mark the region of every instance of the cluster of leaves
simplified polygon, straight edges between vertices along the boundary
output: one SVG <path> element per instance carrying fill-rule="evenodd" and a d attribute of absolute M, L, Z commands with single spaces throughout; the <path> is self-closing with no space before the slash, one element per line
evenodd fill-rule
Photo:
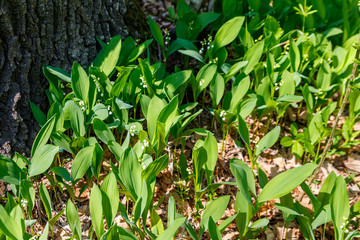
<path fill-rule="evenodd" d="M 338 92 L 342 100 L 345 84 L 349 78 L 356 51 L 353 45 L 356 38 L 348 25 L 345 32 L 335 27 L 327 27 L 335 20 L 323 12 L 323 1 L 314 1 L 316 12 L 311 12 L 305 1 L 296 8 L 280 8 L 285 5 L 282 1 L 260 1 L 217 1 L 219 12 L 195 13 L 184 1 L 180 0 L 177 6 L 177 16 L 172 9 L 169 16 L 176 24 L 176 39 L 171 41 L 168 34 L 163 35 L 157 24 L 149 17 L 149 25 L 165 60 L 151 64 L 151 58 L 142 59 L 153 40 L 138 44 L 130 36 L 122 42 L 120 36 L 113 37 L 107 44 L 100 41 L 102 49 L 89 67 L 85 69 L 75 62 L 70 74 L 62 69 L 45 65 L 43 71 L 50 84 L 47 94 L 51 107 L 46 115 L 34 103 L 29 104 L 41 128 L 33 144 L 30 160 L 16 153 L 12 159 L 0 155 L 0 178 L 11 185 L 12 193 L 6 196 L 6 207 L 0 206 L 0 239 L 28 239 L 35 238 L 32 226 L 37 221 L 31 216 L 38 191 L 47 215 L 48 222 L 40 239 L 46 239 L 58 219 L 65 212 L 74 239 L 82 239 L 82 230 L 75 199 L 75 190 L 79 182 L 83 183 L 80 193 L 88 189 L 91 193 L 89 205 L 92 223 L 88 238 L 109 239 L 172 239 L 186 230 L 193 239 L 200 239 L 206 230 L 213 239 L 221 239 L 221 233 L 235 220 L 241 239 L 253 238 L 266 229 L 269 219 L 256 217 L 264 203 L 280 198 L 280 203 L 275 204 L 288 224 L 295 219 L 299 223 L 305 239 L 315 239 L 315 229 L 330 222 L 334 225 L 336 239 L 349 239 L 359 236 L 359 232 L 349 230 L 358 228 L 358 222 L 350 220 L 360 214 L 360 204 L 356 203 L 350 208 L 347 185 L 352 179 L 352 174 L 346 179 L 331 172 L 323 184 L 317 197 L 305 182 L 313 173 L 321 156 L 321 145 L 331 131 L 327 124 L 330 116 L 338 110 L 338 102 L 332 102 Z M 183 216 L 176 211 L 176 201 L 171 195 L 168 201 L 168 213 L 165 230 L 163 221 L 156 211 L 162 200 L 154 204 L 153 198 L 157 176 L 169 165 L 169 157 L 165 150 L 174 146 L 172 159 L 175 174 L 182 181 L 192 181 L 194 188 L 194 216 Z M 219 156 L 216 139 L 212 132 L 202 128 L 188 129 L 189 124 L 205 109 L 213 114 L 213 123 L 220 125 L 224 137 L 220 157 L 229 133 L 251 161 L 251 168 L 240 159 L 230 159 L 230 166 L 235 182 L 213 182 L 213 176 Z M 279 141 L 283 146 L 288 147 L 297 158 L 303 159 L 304 165 L 284 172 L 269 181 L 257 160 L 262 152 L 276 144 L 282 131 L 289 129 L 290 133 Z M 360 113 L 358 78 L 354 83 L 349 102 L 350 114 L 328 155 L 343 154 L 345 149 L 358 144 L 358 132 L 352 132 Z M 65 209 L 52 216 L 52 199 L 47 188 L 42 182 L 35 191 L 34 185 L 43 175 L 48 179 L 53 191 L 65 192 L 70 196 Z M 285 124 L 289 108 L 298 109 L 306 108 L 306 121 L 300 126 L 294 123 L 288 128 L 277 126 L 268 132 L 271 121 Z M 231 200 L 229 195 L 217 197 L 215 191 L 224 184 L 236 186 L 235 214 L 218 224 Z M 267 117 L 265 134 L 263 138 L 250 134 L 245 119 L 250 116 L 260 119 Z M 305 13 L 302 31 L 281 23 L 285 15 L 294 10 Z M 313 211 L 308 210 L 292 197 L 291 192 L 299 185 L 308 196 L 313 204 Z M 165 70 L 168 57 L 177 52 L 184 58 L 184 70 L 177 66 L 172 74 Z M 195 133 L 201 136 L 192 150 L 191 163 L 187 161 L 184 153 L 187 137 Z M 188 70 L 186 65 L 192 57 L 198 64 L 199 71 Z M 201 41 L 197 38 L 212 25 L 208 38 Z M 343 44 L 339 45 L 330 38 L 342 34 Z M 126 222 L 128 229 L 117 225 L 119 218 Z M 212 101 L 210 106 L 206 106 L 204 99 L 209 95 Z M 119 201 L 120 195 L 126 196 L 126 207 Z M 351 16 L 343 16 L 344 26 L 350 22 Z M 110 171 L 104 171 L 104 162 L 112 166 Z M 326 26 L 327 30 L 321 33 L 314 31 Z M 274 12 L 273 16 L 264 16 L 269 12 Z M 232 9 L 231 3 L 239 7 Z M 177 157 L 177 146 L 181 151 Z M 314 23 L 320 17 L 322 22 Z M 151 225 L 146 226 L 149 217 Z M 186 96 L 191 90 L 192 96 Z M 300 23 L 294 19 L 293 24 Z"/>

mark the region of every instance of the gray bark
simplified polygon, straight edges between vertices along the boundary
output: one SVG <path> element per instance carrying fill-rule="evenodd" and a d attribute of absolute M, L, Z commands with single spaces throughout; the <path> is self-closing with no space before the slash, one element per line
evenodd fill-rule
<path fill-rule="evenodd" d="M 48 88 L 48 83 L 42 73 L 42 65 L 48 65 L 63 68 L 70 72 L 74 60 L 83 66 L 88 66 L 97 54 L 99 46 L 96 42 L 96 36 L 106 42 L 113 36 L 120 34 L 124 38 L 131 34 L 135 39 L 146 36 L 150 36 L 145 16 L 136 0 L 0 0 L 0 154 L 11 156 L 15 151 L 28 156 L 33 140 L 39 129 L 30 109 L 29 101 L 33 102 L 46 112 L 48 108 L 48 101 L 44 91 Z"/>

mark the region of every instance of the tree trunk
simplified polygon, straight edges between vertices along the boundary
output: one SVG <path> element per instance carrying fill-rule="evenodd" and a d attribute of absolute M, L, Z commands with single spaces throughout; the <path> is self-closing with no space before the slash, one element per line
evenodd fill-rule
<path fill-rule="evenodd" d="M 29 106 L 29 101 L 33 102 L 45 111 L 48 107 L 48 101 L 44 90 L 48 88 L 48 83 L 42 73 L 42 65 L 48 65 L 63 68 L 70 72 L 74 60 L 83 66 L 88 66 L 97 54 L 99 46 L 96 41 L 96 36 L 108 43 L 111 36 L 120 34 L 123 38 L 130 35 L 136 39 L 149 34 L 148 25 L 145 16 L 136 0 L 25 0 L 0 0 L 0 145 L 0 154 L 11 156 L 15 151 L 28 156 L 34 138 L 40 128 L 35 121 Z"/>

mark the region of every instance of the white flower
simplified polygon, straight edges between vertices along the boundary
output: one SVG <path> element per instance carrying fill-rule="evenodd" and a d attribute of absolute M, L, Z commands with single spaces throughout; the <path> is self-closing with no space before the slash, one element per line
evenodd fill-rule
<path fill-rule="evenodd" d="M 201 87 L 204 83 L 204 79 L 201 79 L 199 83 L 199 84 Z"/>
<path fill-rule="evenodd" d="M 220 117 L 225 117 L 227 113 L 223 110 L 220 112 Z"/>
<path fill-rule="evenodd" d="M 168 41 L 165 41 L 165 45 L 169 44 L 168 43 Z"/>
<path fill-rule="evenodd" d="M 112 108 L 109 106 L 106 108 L 109 110 Z"/>
<path fill-rule="evenodd" d="M 85 109 L 85 107 L 81 107 L 81 110 L 84 111 Z"/>
<path fill-rule="evenodd" d="M 141 165 L 141 166 L 144 171 L 146 167 L 146 166 L 143 162 Z"/>
<path fill-rule="evenodd" d="M 191 175 L 192 172 L 191 171 L 188 167 L 186 170 L 189 175 Z"/>
<path fill-rule="evenodd" d="M 199 54 L 203 54 L 203 50 L 201 48 L 199 51 Z"/>
<path fill-rule="evenodd" d="M 144 76 L 140 76 L 141 83 L 140 84 L 143 88 L 147 88 L 147 86 Z"/>
<path fill-rule="evenodd" d="M 85 105 L 83 101 L 81 100 L 79 103 L 80 106 L 84 106 Z"/>
<path fill-rule="evenodd" d="M 208 46 L 207 49 L 208 51 L 210 48 L 210 46 Z"/>
<path fill-rule="evenodd" d="M 317 101 L 318 97 L 318 96 L 316 96 L 315 98 Z"/>
<path fill-rule="evenodd" d="M 144 139 L 143 143 L 144 147 L 149 147 L 149 141 L 145 139 Z"/>
<path fill-rule="evenodd" d="M 276 86 L 275 91 L 279 90 L 279 87 L 277 87 Z"/>
<path fill-rule="evenodd" d="M 256 148 L 259 148 L 259 145 L 256 145 Z"/>
<path fill-rule="evenodd" d="M 113 112 L 109 111 L 109 115 L 112 115 L 112 113 Z"/>
<path fill-rule="evenodd" d="M 29 202 L 25 199 L 21 199 L 21 206 L 24 208 L 26 208 L 28 203 Z"/>
<path fill-rule="evenodd" d="M 226 120 L 224 116 L 222 119 L 224 122 Z"/>
<path fill-rule="evenodd" d="M 214 48 L 214 45 L 211 45 L 211 48 Z"/>
<path fill-rule="evenodd" d="M 102 90 L 99 88 L 97 88 L 97 91 L 100 92 Z"/>
<path fill-rule="evenodd" d="M 103 93 L 102 92 L 100 96 L 103 97 Z"/>

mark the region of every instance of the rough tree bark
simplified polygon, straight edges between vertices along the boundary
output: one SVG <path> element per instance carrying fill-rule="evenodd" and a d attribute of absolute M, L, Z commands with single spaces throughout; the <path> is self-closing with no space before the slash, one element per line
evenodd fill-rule
<path fill-rule="evenodd" d="M 48 107 L 48 103 L 45 91 L 48 87 L 47 81 L 43 76 L 41 66 L 48 65 L 64 68 L 70 72 L 74 60 L 85 67 L 95 58 L 99 46 L 96 42 L 96 36 L 106 42 L 113 36 L 120 34 L 123 38 L 131 34 L 135 39 L 140 38 L 144 39 L 149 32 L 145 16 L 136 0 L 0 0 L 0 154 L 11 156 L 15 151 L 28 156 L 34 138 L 39 129 L 38 125 L 32 115 L 29 105 L 29 101 L 33 102 L 45 111 Z"/>

